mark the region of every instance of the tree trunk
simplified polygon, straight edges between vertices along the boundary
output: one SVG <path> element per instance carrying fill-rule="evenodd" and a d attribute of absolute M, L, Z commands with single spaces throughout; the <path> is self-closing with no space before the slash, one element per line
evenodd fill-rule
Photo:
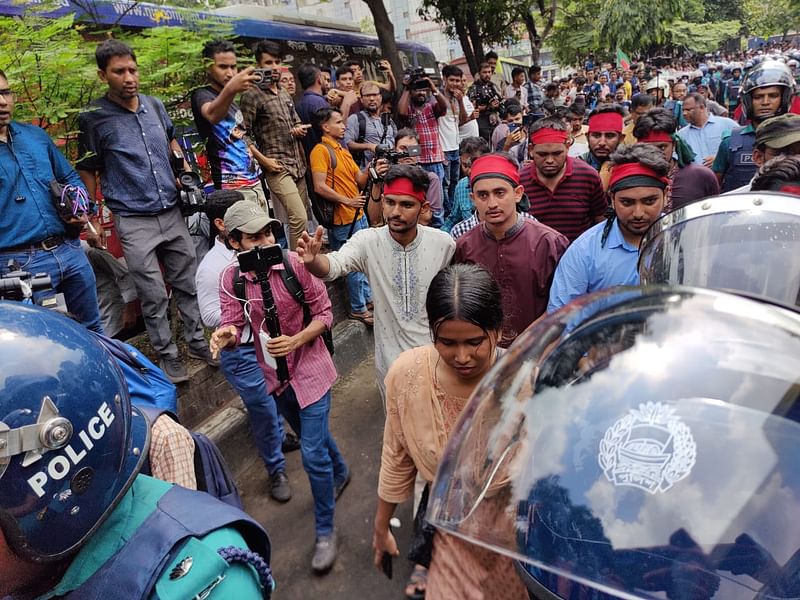
<path fill-rule="evenodd" d="M 371 11 L 380 45 L 382 56 L 390 62 L 395 77 L 399 83 L 403 78 L 403 68 L 397 48 L 393 23 L 390 19 L 385 6 L 382 0 L 363 0 L 367 5 Z"/>
<path fill-rule="evenodd" d="M 483 48 L 482 38 L 475 14 L 474 10 L 467 10 L 466 23 L 472 48 L 474 55 L 478 68 L 485 58 Z"/>
<path fill-rule="evenodd" d="M 456 30 L 470 73 L 474 75 L 478 73 L 479 64 L 472 49 L 463 16 L 457 14 L 454 20 Z"/>
<path fill-rule="evenodd" d="M 541 41 L 537 29 L 535 20 L 532 13 L 529 11 L 524 14 L 524 22 L 526 27 L 531 48 L 531 64 L 535 65 L 539 64 Z"/>

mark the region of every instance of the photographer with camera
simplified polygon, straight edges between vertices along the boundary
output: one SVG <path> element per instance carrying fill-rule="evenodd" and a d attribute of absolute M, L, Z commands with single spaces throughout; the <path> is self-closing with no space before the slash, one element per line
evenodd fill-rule
<path fill-rule="evenodd" d="M 338 250 L 355 232 L 370 227 L 365 214 L 365 204 L 369 196 L 378 198 L 379 190 L 377 182 L 372 182 L 368 169 L 360 170 L 350 153 L 342 145 L 345 135 L 345 126 L 341 112 L 334 108 L 322 108 L 314 116 L 315 126 L 322 134 L 321 142 L 311 152 L 310 165 L 315 193 L 329 202 L 335 203 L 333 227 L 329 229 L 329 244 L 333 250 Z M 372 303 L 372 293 L 364 273 L 350 273 L 347 277 L 348 293 L 350 304 L 349 317 L 363 322 L 369 326 L 373 326 L 373 317 L 369 307 Z M 379 159 L 374 166 L 376 175 L 381 176 L 388 170 L 388 161 Z M 373 189 L 360 192 L 369 184 Z"/>
<path fill-rule="evenodd" d="M 492 80 L 494 69 L 489 63 L 485 62 L 480 65 L 479 77 L 468 91 L 468 96 L 473 105 L 477 106 L 479 113 L 478 121 L 479 135 L 491 143 L 491 133 L 499 122 L 498 111 L 502 97 L 499 90 Z"/>
<path fill-rule="evenodd" d="M 15 97 L 5 73 L 0 72 L 0 203 L 2 207 L 3 227 L 0 236 L 0 275 L 6 277 L 15 270 L 14 265 L 31 275 L 46 273 L 52 287 L 64 294 L 67 306 L 84 326 L 102 334 L 94 272 L 75 235 L 69 235 L 70 229 L 82 227 L 88 220 L 92 208 L 72 203 L 68 215 L 57 208 L 60 199 L 53 196 L 49 181 L 65 186 L 64 200 L 86 198 L 86 193 L 79 177 L 56 147 L 45 131 L 38 127 L 13 121 Z M 10 282 L 0 282 L 0 297 L 22 299 L 5 291 Z M 31 291 L 33 301 L 42 302 L 38 284 Z M 17 280 L 14 292 L 25 296 Z"/>
<path fill-rule="evenodd" d="M 178 355 L 178 349 L 173 340 L 167 313 L 169 301 L 164 279 L 169 283 L 183 322 L 189 356 L 213 366 L 220 366 L 209 353 L 205 339 L 196 296 L 195 277 L 197 264 L 194 246 L 179 206 L 179 191 L 171 162 L 175 153 L 182 157 L 181 148 L 175 139 L 173 126 L 161 100 L 139 93 L 139 73 L 135 55 L 129 46 L 110 38 L 98 45 L 95 53 L 99 79 L 108 86 L 107 94 L 91 103 L 88 109 L 79 115 L 79 160 L 76 166 L 91 198 L 97 199 L 97 176 L 98 172 L 105 203 L 114 214 L 114 223 L 130 273 L 142 305 L 142 311 L 150 342 L 160 357 L 160 365 L 174 384 L 187 381 L 189 376 Z M 188 164 L 183 160 L 183 168 L 189 172 Z"/>
<path fill-rule="evenodd" d="M 360 272 L 366 275 L 373 291 L 375 303 L 374 312 L 375 362 L 380 393 L 385 398 L 384 378 L 390 365 L 402 351 L 430 342 L 425 305 L 425 299 L 430 282 L 438 271 L 449 264 L 455 249 L 455 242 L 445 233 L 432 228 L 419 225 L 420 217 L 429 206 L 425 196 L 429 183 L 426 172 L 417 165 L 392 165 L 385 176 L 381 198 L 383 215 L 388 225 L 360 230 L 340 250 L 325 254 L 321 254 L 323 227 L 318 227 L 314 235 L 304 234 L 298 245 L 298 253 L 311 273 L 328 281 L 352 272 Z"/>
<path fill-rule="evenodd" d="M 248 323 L 257 335 L 256 355 L 266 378 L 269 392 L 274 395 L 282 412 L 295 430 L 300 432 L 302 461 L 310 483 L 314 504 L 316 541 L 311 566 L 319 574 L 330 570 L 336 558 L 337 544 L 334 523 L 335 502 L 350 480 L 350 472 L 331 434 L 328 421 L 331 405 L 331 388 L 337 377 L 334 364 L 322 336 L 332 326 L 333 316 L 325 285 L 310 274 L 298 256 L 292 252 L 283 253 L 276 244 L 272 229 L 277 222 L 251 202 L 239 201 L 225 212 L 224 223 L 230 245 L 239 252 L 238 270 L 244 279 L 244 299 L 235 293 L 236 265 L 231 265 L 222 273 L 220 290 L 221 326 L 212 334 L 210 345 L 213 354 L 240 343 L 243 330 Z M 288 288 L 284 278 L 291 275 L 302 292 L 302 303 Z M 267 332 L 271 312 L 282 335 L 270 336 Z M 280 380 L 279 373 L 282 366 L 286 369 L 287 380 Z M 271 295 L 263 294 L 264 282 Z M 246 314 L 241 300 L 250 308 Z"/>
<path fill-rule="evenodd" d="M 405 74 L 403 79 L 404 89 L 397 106 L 399 117 L 407 119 L 409 125 L 416 131 L 420 150 L 419 158 L 416 162 L 425 170 L 436 174 L 439 179 L 440 187 L 445 175 L 444 170 L 445 157 L 440 144 L 438 118 L 446 114 L 448 107 L 447 99 L 435 86 L 432 80 L 425 75 L 425 71 L 420 67 Z"/>
<path fill-rule="evenodd" d="M 361 101 L 363 109 L 347 118 L 347 125 L 344 140 L 344 144 L 360 167 L 364 167 L 373 160 L 375 149 L 379 145 L 390 148 L 394 147 L 397 128 L 391 117 L 390 113 L 381 113 L 382 97 L 382 92 L 377 82 L 367 81 L 361 85 Z"/>
<path fill-rule="evenodd" d="M 208 84 L 195 90 L 191 97 L 192 112 L 198 132 L 203 139 L 215 189 L 238 189 L 246 199 L 255 201 L 266 209 L 267 201 L 260 179 L 261 171 L 253 154 L 258 151 L 255 147 L 249 148 L 244 138 L 246 133 L 241 112 L 235 101 L 237 95 L 251 88 L 260 77 L 254 74 L 254 67 L 248 67 L 238 73 L 237 58 L 233 44 L 225 40 L 213 40 L 204 46 L 203 57 L 207 63 L 206 75 Z"/>
<path fill-rule="evenodd" d="M 305 179 L 306 159 L 301 142 L 311 126 L 303 124 L 295 109 L 292 98 L 279 85 L 282 52 L 279 43 L 263 39 L 255 48 L 255 58 L 258 68 L 255 72 L 262 80 L 243 93 L 240 99 L 240 107 L 244 118 L 245 128 L 252 136 L 259 153 L 255 155 L 261 164 L 270 191 L 286 210 L 289 229 L 290 247 L 294 248 L 301 233 L 306 230 L 308 219 L 308 192 Z"/>

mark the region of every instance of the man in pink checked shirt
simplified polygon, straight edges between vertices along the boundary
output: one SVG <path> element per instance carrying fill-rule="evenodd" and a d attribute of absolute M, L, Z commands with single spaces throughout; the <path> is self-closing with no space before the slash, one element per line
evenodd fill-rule
<path fill-rule="evenodd" d="M 337 377 L 333 362 L 321 336 L 332 324 L 331 304 L 324 283 L 311 275 L 294 252 L 290 252 L 288 258 L 303 292 L 312 320 L 305 326 L 302 307 L 285 287 L 280 271 L 284 270 L 284 264 L 271 266 L 269 277 L 282 335 L 267 342 L 266 349 L 270 357 L 265 357 L 260 343 L 255 344 L 257 359 L 264 373 L 269 392 L 273 394 L 281 410 L 293 429 L 300 432 L 302 461 L 310 482 L 314 502 L 316 541 L 312 564 L 314 571 L 322 573 L 331 569 L 336 557 L 336 535 L 334 527 L 335 500 L 350 480 L 350 472 L 330 432 L 328 423 L 331 401 L 331 387 Z M 222 349 L 238 344 L 247 316 L 253 331 L 267 333 L 260 287 L 253 273 L 242 273 L 246 298 L 238 299 L 234 290 L 234 278 L 237 270 L 235 263 L 222 272 L 220 289 L 221 325 L 211 336 L 211 351 L 215 355 Z M 281 223 L 271 218 L 254 202 L 238 201 L 225 212 L 224 221 L 231 245 L 237 252 L 275 244 L 273 225 Z M 288 363 L 289 381 L 278 381 L 274 359 L 284 357 Z M 246 301 L 249 315 L 245 314 L 242 301 Z"/>

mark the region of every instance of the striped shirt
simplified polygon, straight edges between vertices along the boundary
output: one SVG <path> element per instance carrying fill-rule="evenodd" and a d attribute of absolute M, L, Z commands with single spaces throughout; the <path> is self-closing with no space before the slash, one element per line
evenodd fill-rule
<path fill-rule="evenodd" d="M 333 362 L 322 338 L 318 337 L 286 356 L 290 380 L 301 409 L 318 401 L 332 386 L 337 376 Z M 333 320 L 331 303 L 324 283 L 310 274 L 294 252 L 290 252 L 289 256 L 297 279 L 302 288 L 313 320 L 323 322 L 330 330 Z M 279 271 L 284 269 L 283 263 L 271 267 L 269 281 L 274 298 L 282 334 L 288 336 L 295 335 L 304 329 L 302 308 L 284 285 Z M 237 329 L 237 345 L 246 320 L 242 304 L 235 296 L 233 281 L 236 264 L 232 264 L 222 272 L 220 294 L 221 316 L 220 328 L 233 324 Z M 254 330 L 268 331 L 265 322 L 260 286 L 251 273 L 245 273 L 245 293 L 249 302 L 250 322 Z M 287 386 L 280 383 L 275 370 L 265 364 L 261 345 L 256 342 L 255 347 L 258 362 L 264 372 L 269 392 L 275 394 L 283 392 Z"/>
<path fill-rule="evenodd" d="M 552 192 L 538 180 L 535 164 L 531 163 L 521 169 L 520 175 L 521 183 L 530 202 L 530 212 L 540 221 L 565 235 L 571 242 L 595 224 L 596 219 L 604 217 L 608 203 L 598 173 L 589 165 L 572 157 L 568 157 L 563 175 Z"/>

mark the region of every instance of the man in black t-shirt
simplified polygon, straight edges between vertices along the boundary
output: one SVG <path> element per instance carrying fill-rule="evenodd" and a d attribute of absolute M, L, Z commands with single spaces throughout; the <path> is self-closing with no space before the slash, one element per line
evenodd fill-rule
<path fill-rule="evenodd" d="M 266 207 L 266 200 L 260 180 L 261 171 L 256 158 L 257 149 L 245 136 L 242 114 L 235 100 L 236 94 L 251 88 L 257 78 L 253 73 L 253 66 L 237 72 L 237 59 L 233 45 L 230 41 L 217 40 L 206 43 L 203 52 L 204 59 L 209 62 L 207 69 L 208 85 L 194 91 L 191 98 L 192 111 L 197 129 L 205 144 L 215 189 L 237 189 L 248 199 L 258 202 L 262 207 Z"/>

